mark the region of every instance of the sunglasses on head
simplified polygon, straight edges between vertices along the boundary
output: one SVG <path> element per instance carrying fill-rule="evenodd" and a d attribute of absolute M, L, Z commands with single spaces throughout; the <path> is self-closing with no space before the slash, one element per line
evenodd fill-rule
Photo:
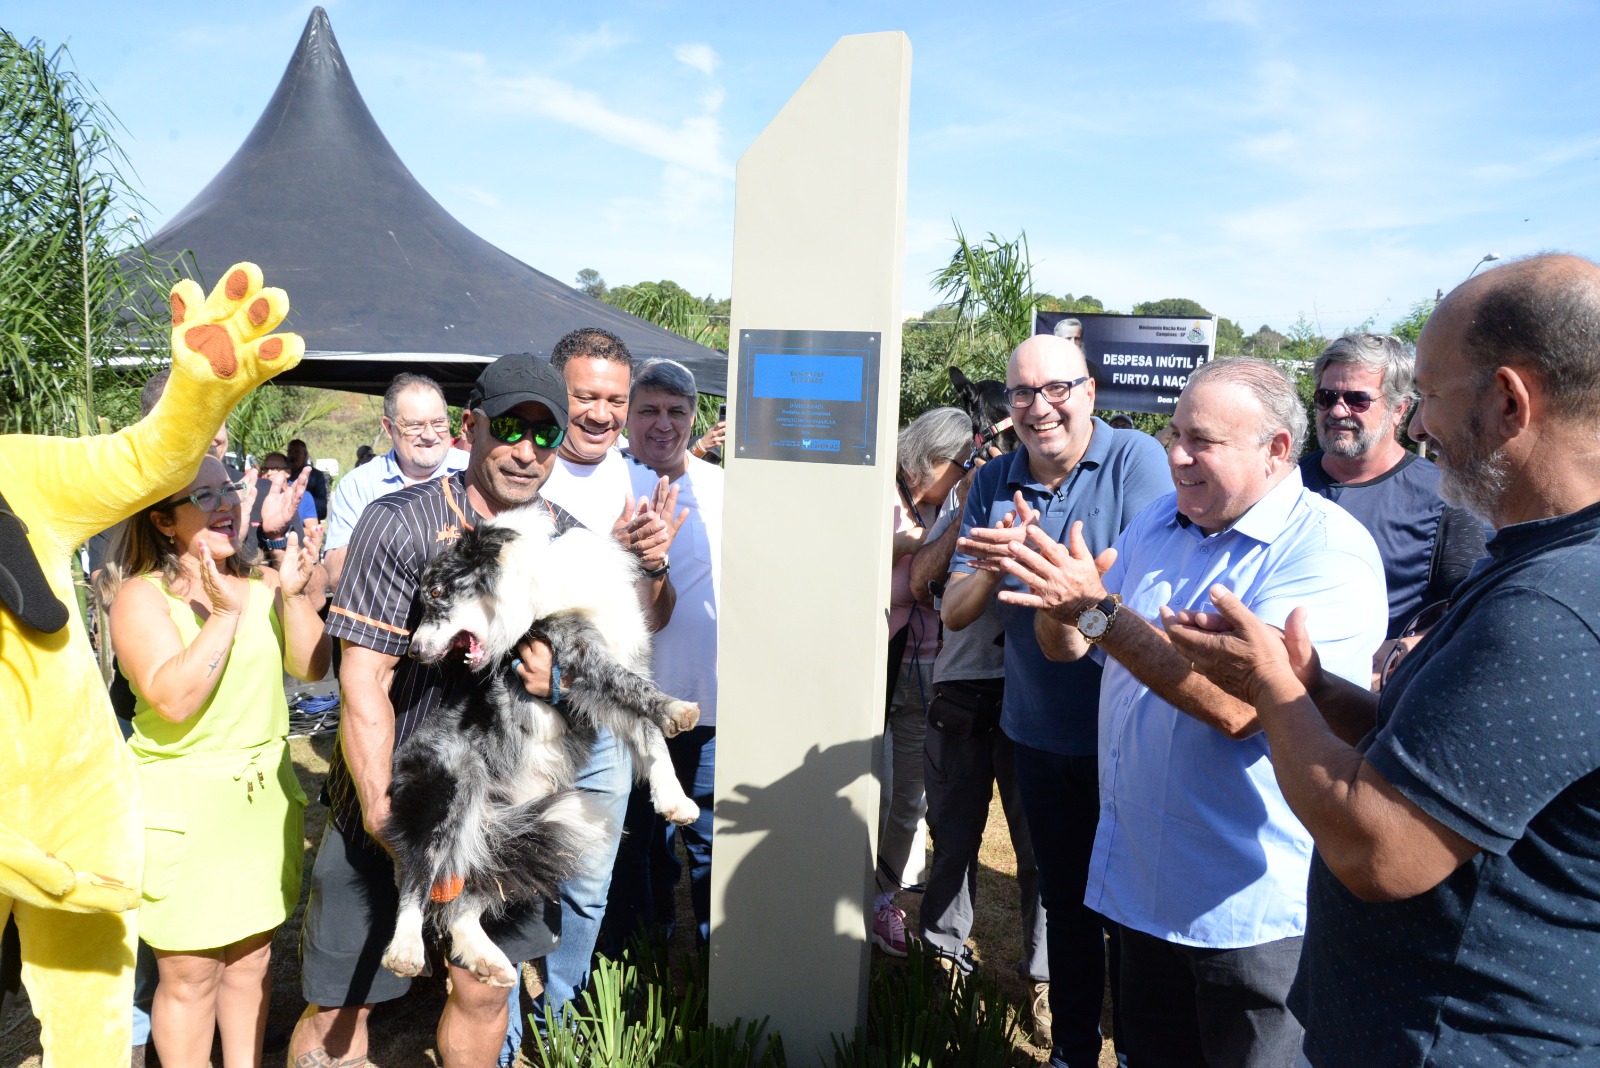
<path fill-rule="evenodd" d="M 229 503 L 238 503 L 241 499 L 241 494 L 244 487 L 242 482 L 230 482 L 218 487 L 206 487 L 178 500 L 168 503 L 173 506 L 186 502 L 191 503 L 203 511 L 216 511 L 226 499 Z"/>
<path fill-rule="evenodd" d="M 557 447 L 564 438 L 564 428 L 553 419 L 541 420 L 527 420 L 514 414 L 488 418 L 489 432 L 496 440 L 513 446 L 528 437 L 536 447 L 548 449 Z"/>
<path fill-rule="evenodd" d="M 1313 398 L 1315 405 L 1320 409 L 1329 409 L 1341 400 L 1352 413 L 1363 413 L 1369 409 L 1375 398 L 1365 391 L 1341 391 L 1319 388 L 1314 391 Z"/>

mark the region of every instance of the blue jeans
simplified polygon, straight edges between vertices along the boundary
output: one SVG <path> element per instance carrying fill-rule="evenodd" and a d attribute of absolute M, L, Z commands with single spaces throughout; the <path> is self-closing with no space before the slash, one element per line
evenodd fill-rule
<path fill-rule="evenodd" d="M 1014 746 L 1016 777 L 1032 839 L 1042 903 L 1046 914 L 1054 1061 L 1073 1068 L 1098 1065 L 1102 1037 L 1099 1026 L 1106 988 L 1106 921 L 1083 904 L 1098 815 L 1097 756 L 1062 756 L 1018 743 Z"/>
<path fill-rule="evenodd" d="M 690 864 L 691 900 L 699 946 L 708 943 L 715 751 L 715 726 L 696 727 L 667 741 L 678 782 L 701 809 L 699 818 L 683 828 L 668 823 L 654 811 L 647 785 L 636 784 L 628 803 L 626 831 L 614 867 L 605 922 L 600 939 L 600 952 L 615 960 L 641 925 L 648 931 L 663 929 L 670 940 L 676 917 L 675 891 L 682 873 L 675 849 L 676 839 L 681 832 Z"/>
<path fill-rule="evenodd" d="M 561 884 L 560 937 L 555 949 L 545 958 L 547 986 L 532 1008 L 536 1018 L 542 1020 L 547 1002 L 558 1016 L 564 1004 L 577 998 L 588 984 L 592 957 L 605 912 L 607 896 L 633 775 L 632 758 L 609 732 L 602 731 L 576 784 L 618 829 L 607 854 L 595 858 L 594 868 Z M 522 1043 L 525 1022 L 520 1011 L 520 983 L 507 993 L 510 1004 L 506 1041 L 499 1062 L 509 1066 Z"/>

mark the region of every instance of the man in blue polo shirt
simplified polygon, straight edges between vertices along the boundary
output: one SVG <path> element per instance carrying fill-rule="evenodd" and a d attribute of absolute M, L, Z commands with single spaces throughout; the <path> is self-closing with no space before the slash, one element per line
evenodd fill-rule
<path fill-rule="evenodd" d="M 1205 610 L 1210 589 L 1227 587 L 1269 621 L 1280 625 L 1297 605 L 1312 605 L 1316 644 L 1329 671 L 1365 682 L 1388 619 L 1382 564 L 1372 538 L 1350 514 L 1304 488 L 1295 462 L 1308 426 L 1295 387 L 1277 368 L 1261 360 L 1226 358 L 1194 371 L 1177 404 L 1169 459 L 1176 490 L 1142 512 L 1124 532 L 1104 575 L 1076 530 L 1067 548 L 1034 530 L 1007 565 L 1033 592 L 1001 597 L 1043 610 L 1035 617 L 1042 648 L 1052 657 L 1106 663 L 1100 698 L 1100 816 L 1085 902 L 1120 925 L 1120 1014 L 1129 1066 L 1207 1065 L 1211 1068 L 1294 1068 L 1303 1033 L 1285 1004 L 1299 959 L 1306 920 L 1305 890 L 1311 842 L 1275 782 L 1268 745 L 1251 707 L 1217 689 L 1164 640 L 1158 619 L 1173 608 Z"/>
<path fill-rule="evenodd" d="M 1008 398 L 1021 448 L 984 466 L 973 480 L 941 610 L 945 626 L 958 631 L 979 618 L 998 592 L 1021 585 L 1001 574 L 988 556 L 974 556 L 973 532 L 987 530 L 1004 540 L 1009 515 L 1021 507 L 1044 529 L 1060 537 L 1071 522 L 1082 521 L 1091 544 L 1103 550 L 1147 503 L 1171 489 L 1164 453 L 1154 439 L 1136 431 L 1117 431 L 1093 416 L 1095 388 L 1077 341 L 1042 334 L 1023 343 L 1012 353 L 1007 370 Z M 1101 671 L 1095 663 L 1057 664 L 1044 658 L 1034 637 L 1033 611 L 999 605 L 1005 636 L 1005 687 L 1000 728 L 1015 744 L 1016 777 L 1032 836 L 1047 924 L 1054 1067 L 1071 1068 L 1097 1065 L 1101 1046 L 1099 1024 L 1105 989 L 1105 951 L 1102 920 L 1083 906 L 1083 890 L 1098 808 L 1096 785 L 1096 714 Z"/>
<path fill-rule="evenodd" d="M 1306 1027 L 1305 1056 L 1314 1066 L 1594 1064 L 1600 1056 L 1600 729 L 1600 357 L 1600 265 L 1571 256 L 1542 254 L 1486 272 L 1460 285 L 1437 307 L 1418 341 L 1416 373 L 1421 399 L 1410 433 L 1437 446 L 1441 494 L 1494 525 L 1488 561 L 1459 587 L 1452 607 L 1377 695 L 1332 679 L 1305 646 L 1306 613 L 1298 613 L 1281 636 L 1228 596 L 1212 597 L 1221 619 L 1180 616 L 1167 628 L 1175 644 L 1209 675 L 1252 702 L 1264 728 L 1283 793 L 1316 841 L 1309 886 L 1309 927 L 1291 1004 Z"/>
<path fill-rule="evenodd" d="M 434 379 L 404 372 L 394 378 L 385 393 L 382 425 L 392 444 L 392 451 L 350 471 L 335 486 L 330 504 L 325 549 L 330 586 L 336 586 L 357 520 L 370 501 L 411 484 L 432 480 L 465 469 L 469 455 L 451 447 L 451 428 L 443 392 Z"/>

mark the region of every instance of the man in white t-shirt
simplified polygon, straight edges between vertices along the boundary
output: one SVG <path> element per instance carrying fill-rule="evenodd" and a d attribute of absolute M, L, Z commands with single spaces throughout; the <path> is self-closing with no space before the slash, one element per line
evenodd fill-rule
<path fill-rule="evenodd" d="M 330 587 L 336 586 L 350 538 L 360 514 L 372 500 L 405 486 L 435 479 L 467 468 L 468 454 L 452 448 L 451 428 L 444 394 L 433 378 L 404 372 L 393 379 L 384 396 L 384 412 L 381 423 L 392 444 L 392 451 L 352 470 L 337 482 L 331 497 L 325 544 L 325 559 Z"/>
<path fill-rule="evenodd" d="M 581 328 L 564 336 L 553 348 L 549 364 L 564 375 L 569 395 L 568 424 L 555 462 L 540 495 L 569 512 L 591 531 L 610 534 L 637 557 L 644 572 L 639 594 L 656 630 L 665 625 L 673 613 L 674 587 L 669 577 L 668 551 L 683 517 L 674 520 L 676 495 L 662 478 L 648 495 L 635 496 L 628 461 L 614 446 L 626 422 L 633 357 L 619 337 L 598 328 Z M 546 1002 L 559 1013 L 561 1004 L 577 999 L 589 980 L 591 958 L 605 913 L 612 868 L 634 776 L 630 758 L 608 731 L 603 730 L 577 784 L 619 829 L 611 844 L 612 855 L 596 858 L 592 873 L 565 881 L 561 889 L 561 940 L 546 958 L 546 987 L 534 1009 L 540 1019 Z M 502 1064 L 520 1043 L 523 1017 L 514 1004 Z"/>
<path fill-rule="evenodd" d="M 673 542 L 672 574 L 677 599 L 670 622 L 653 637 L 652 671 L 656 684 L 673 696 L 697 702 L 701 711 L 698 726 L 667 741 L 680 783 L 700 807 L 701 816 L 691 825 L 678 829 L 655 814 L 647 787 L 636 786 L 628 804 L 627 828 L 615 867 L 602 946 L 611 953 L 619 950 L 639 925 L 671 924 L 676 913 L 672 895 L 681 875 L 674 848 L 676 833 L 682 833 L 690 865 L 692 903 L 699 945 L 708 942 L 717 684 L 718 608 L 723 469 L 694 456 L 689 448 L 698 392 L 690 370 L 668 359 L 644 363 L 633 379 L 627 421 L 634 498 L 652 496 L 664 478 L 688 516 Z"/>

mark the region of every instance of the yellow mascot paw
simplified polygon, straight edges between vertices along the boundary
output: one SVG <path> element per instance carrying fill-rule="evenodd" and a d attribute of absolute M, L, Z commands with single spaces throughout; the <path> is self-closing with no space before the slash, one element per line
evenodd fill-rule
<path fill-rule="evenodd" d="M 117 912 L 135 908 L 139 901 L 139 891 L 116 878 L 92 872 L 75 871 L 68 862 L 42 850 L 12 830 L 0 823 L 0 894 L 42 907 L 75 912 Z"/>
<path fill-rule="evenodd" d="M 263 286 L 262 272 L 254 263 L 234 264 L 206 298 L 196 283 L 185 278 L 171 289 L 170 302 L 173 328 L 171 338 L 174 370 L 181 368 L 192 378 L 213 381 L 220 380 L 234 387 L 227 392 L 240 396 L 277 374 L 297 365 L 304 353 L 304 340 L 295 333 L 271 334 L 289 312 L 289 299 L 282 289 Z"/>

